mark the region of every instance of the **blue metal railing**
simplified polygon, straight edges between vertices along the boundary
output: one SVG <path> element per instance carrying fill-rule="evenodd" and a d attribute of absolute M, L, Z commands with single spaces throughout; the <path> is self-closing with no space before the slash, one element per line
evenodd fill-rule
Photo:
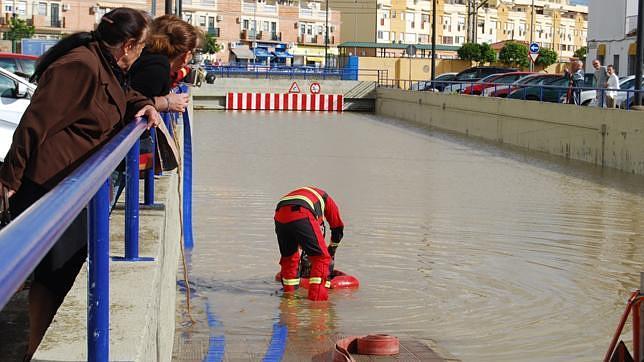
<path fill-rule="evenodd" d="M 52 247 L 80 212 L 88 205 L 89 225 L 88 254 L 88 284 L 87 327 L 88 361 L 109 361 L 109 259 L 110 237 L 109 226 L 110 200 L 110 175 L 122 160 L 126 158 L 125 243 L 125 257 L 113 259 L 129 261 L 151 260 L 139 257 L 139 139 L 146 128 L 146 119 L 139 118 L 128 124 L 105 145 L 50 191 L 0 231 L 0 298 L 0 310 L 4 307 L 23 282 Z M 183 167 L 184 176 L 183 220 L 186 246 L 193 246 L 191 207 L 192 179 L 192 148 L 189 118 L 187 111 L 183 118 L 186 129 L 184 133 L 185 151 L 184 159 L 189 164 Z M 145 202 L 154 202 L 154 168 L 145 175 Z M 188 88 L 184 86 L 179 91 L 188 93 Z M 153 141 L 156 133 L 152 129 Z"/>
<path fill-rule="evenodd" d="M 322 79 L 357 79 L 358 70 L 354 68 L 341 68 L 301 66 L 267 65 L 248 63 L 250 64 L 233 64 L 217 66 L 211 65 L 204 66 L 206 71 L 222 78 L 238 77 L 242 76 L 250 78 L 264 78 L 269 79 L 274 77 L 293 78 L 301 78 L 305 79 L 309 78 Z"/>
<path fill-rule="evenodd" d="M 192 224 L 192 130 L 190 120 L 189 111 L 187 111 L 182 114 L 183 127 L 183 148 L 184 152 L 183 157 L 183 180 L 182 211 L 184 244 L 186 248 L 191 248 L 194 246 L 194 242 Z M 179 87 L 178 93 L 188 93 L 189 89 L 185 84 Z"/>

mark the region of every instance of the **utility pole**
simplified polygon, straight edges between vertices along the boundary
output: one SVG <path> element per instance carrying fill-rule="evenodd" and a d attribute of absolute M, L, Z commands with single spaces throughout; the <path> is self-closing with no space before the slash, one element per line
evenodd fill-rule
<path fill-rule="evenodd" d="M 471 6 L 472 0 L 467 0 L 467 7 L 466 12 L 467 10 L 466 25 L 466 31 L 467 37 L 466 35 L 466 40 L 467 44 L 472 42 L 471 35 L 471 18 L 472 8 Z"/>
<path fill-rule="evenodd" d="M 431 55 L 431 78 L 432 82 L 435 80 L 436 72 L 435 73 L 436 59 L 436 31 L 437 27 L 436 24 L 437 14 L 436 16 L 437 10 L 437 0 L 433 0 L 432 15 L 432 41 L 431 50 L 432 54 Z"/>
<path fill-rule="evenodd" d="M 156 12 L 157 2 L 156 0 L 151 0 L 151 10 L 150 12 L 152 16 L 156 16 Z"/>
<path fill-rule="evenodd" d="M 184 0 L 176 0 L 176 16 L 179 16 L 177 17 L 182 18 L 182 1 Z"/>
<path fill-rule="evenodd" d="M 325 16 L 325 41 L 324 46 L 325 44 L 324 51 L 324 67 L 328 69 L 328 53 L 329 31 L 329 26 L 328 22 L 329 14 L 329 0 L 326 0 L 325 5 L 326 3 Z"/>
<path fill-rule="evenodd" d="M 641 94 L 642 70 L 644 50 L 643 48 L 644 44 L 644 0 L 638 0 L 638 17 L 637 38 L 637 42 L 635 78 L 635 85 L 634 87 L 636 95 L 634 102 L 635 105 L 641 105 Z"/>
<path fill-rule="evenodd" d="M 172 2 L 173 4 L 172 0 L 165 0 L 165 14 L 168 15 L 172 14 Z"/>
<path fill-rule="evenodd" d="M 534 0 L 532 0 L 531 9 L 531 16 L 530 35 L 530 44 L 532 44 L 534 40 L 534 29 L 535 23 L 534 25 L 535 15 L 535 7 Z M 530 72 L 534 71 L 534 62 L 530 62 Z"/>

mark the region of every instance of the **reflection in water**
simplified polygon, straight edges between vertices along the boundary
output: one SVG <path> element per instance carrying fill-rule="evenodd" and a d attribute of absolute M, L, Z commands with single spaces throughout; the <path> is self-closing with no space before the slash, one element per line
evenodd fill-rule
<path fill-rule="evenodd" d="M 199 296 L 194 303 L 208 303 L 220 322 L 218 333 L 225 336 L 225 353 L 229 359 L 261 358 L 275 350 L 275 324 L 288 327 L 285 360 L 324 359 L 320 342 L 333 336 L 383 332 L 409 339 L 433 340 L 464 361 L 593 361 L 602 358 L 630 291 L 638 286 L 643 257 L 641 238 L 643 198 L 642 178 L 532 154 L 513 151 L 458 137 L 405 127 L 386 120 L 355 114 L 269 113 L 238 113 L 197 113 L 195 128 L 195 249 L 192 256 L 192 274 Z M 336 258 L 337 267 L 360 278 L 361 288 L 355 291 L 332 291 L 330 301 L 323 306 L 300 299 L 279 298 L 279 285 L 273 281 L 279 257 L 272 218 L 276 200 L 288 190 L 311 183 L 326 189 L 337 199 L 347 227 Z M 209 339 L 210 331 L 205 320 L 191 330 L 191 338 Z"/>

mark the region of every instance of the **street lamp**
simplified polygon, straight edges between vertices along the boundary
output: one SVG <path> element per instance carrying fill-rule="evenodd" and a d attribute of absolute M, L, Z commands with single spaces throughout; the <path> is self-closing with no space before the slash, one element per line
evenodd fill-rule
<path fill-rule="evenodd" d="M 640 90 L 641 92 L 642 72 L 643 58 L 644 48 L 643 50 L 644 42 L 644 0 L 639 0 L 638 5 L 638 15 L 637 38 L 636 62 L 635 77 L 635 94 L 634 105 L 641 105 L 641 97 Z"/>
<path fill-rule="evenodd" d="M 172 14 L 172 5 L 173 1 L 171 0 L 165 0 L 165 14 L 168 15 Z"/>
<path fill-rule="evenodd" d="M 431 50 L 432 54 L 431 63 L 431 77 L 432 83 L 435 79 L 436 74 L 435 70 L 436 62 L 436 31 L 437 27 L 436 24 L 437 14 L 436 16 L 437 10 L 437 0 L 433 0 L 432 11 L 432 41 Z"/>
<path fill-rule="evenodd" d="M 325 35 L 324 62 L 324 67 L 327 68 L 328 66 L 328 51 L 329 31 L 328 19 L 329 17 L 329 0 L 324 1 L 326 5 L 325 16 Z"/>

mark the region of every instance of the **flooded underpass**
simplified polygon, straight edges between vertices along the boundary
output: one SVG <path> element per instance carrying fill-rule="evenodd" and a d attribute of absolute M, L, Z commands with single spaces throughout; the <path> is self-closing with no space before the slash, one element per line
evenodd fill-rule
<path fill-rule="evenodd" d="M 408 127 L 391 120 L 361 114 L 198 112 L 194 123 L 195 174 L 194 195 L 195 248 L 186 256 L 193 286 L 192 315 L 198 322 L 191 326 L 184 317 L 178 325 L 175 360 L 287 360 L 325 360 L 330 337 L 380 332 L 392 334 L 408 340 L 431 341 L 463 361 L 581 361 L 602 359 L 631 290 L 637 288 L 644 258 L 641 241 L 644 178 L 531 153 L 513 150 L 457 136 Z M 275 279 L 279 257 L 272 216 L 278 199 L 293 188 L 313 184 L 326 190 L 338 202 L 345 224 L 345 235 L 336 257 L 336 267 L 361 279 L 359 290 L 331 291 L 328 303 L 309 303 L 302 292 L 299 299 L 282 299 Z"/>

